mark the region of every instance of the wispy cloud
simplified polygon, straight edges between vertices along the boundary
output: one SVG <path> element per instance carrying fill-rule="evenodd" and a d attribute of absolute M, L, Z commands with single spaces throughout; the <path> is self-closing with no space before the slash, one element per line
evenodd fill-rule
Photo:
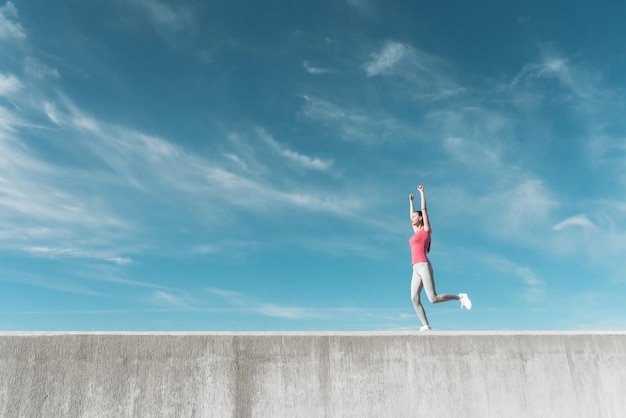
<path fill-rule="evenodd" d="M 58 125 L 61 123 L 59 116 L 57 112 L 55 103 L 47 102 L 43 104 L 43 110 L 45 114 L 48 118 L 53 124 Z"/>
<path fill-rule="evenodd" d="M 183 7 L 175 8 L 159 0 L 135 0 L 128 3 L 141 8 L 146 12 L 146 16 L 150 19 L 158 30 L 170 32 L 179 32 L 185 30 L 186 28 L 193 20 L 192 13 Z"/>
<path fill-rule="evenodd" d="M 527 88 L 535 88 L 533 87 L 545 88 L 546 82 L 557 81 L 559 86 L 572 94 L 572 101 L 581 99 L 593 101 L 601 100 L 605 100 L 614 93 L 599 89 L 600 75 L 592 71 L 580 63 L 576 62 L 569 58 L 564 56 L 551 48 L 544 47 L 539 61 L 526 64 L 512 79 L 510 83 L 510 87 L 516 88 L 522 85 Z"/>
<path fill-rule="evenodd" d="M 274 303 L 262 302 L 241 293 L 223 289 L 212 288 L 208 288 L 204 290 L 219 297 L 228 304 L 244 308 L 250 313 L 256 313 L 267 317 L 291 319 L 302 319 L 320 316 L 312 310 L 300 307 L 290 306 L 285 306 Z"/>
<path fill-rule="evenodd" d="M 607 170 L 609 180 L 612 178 L 621 190 L 626 190 L 626 172 L 623 168 L 626 164 L 626 137 L 619 135 L 612 135 L 606 132 L 604 127 L 595 127 L 587 144 L 586 150 L 586 154 L 592 167 L 596 169 Z M 617 107 L 617 111 L 624 111 L 623 107 Z"/>
<path fill-rule="evenodd" d="M 0 268 L 0 282 L 12 282 L 24 286 L 30 286 L 39 288 L 52 290 L 60 292 L 93 296 L 103 296 L 103 294 L 94 290 L 83 283 L 77 283 L 76 281 L 59 278 L 49 274 L 44 277 L 37 274 L 31 274 L 24 271 L 16 271 Z"/>
<path fill-rule="evenodd" d="M 259 135 L 281 156 L 303 168 L 321 171 L 326 171 L 331 168 L 333 164 L 333 160 L 323 160 L 319 158 L 315 158 L 304 155 L 290 149 L 283 144 L 281 144 L 275 140 L 263 130 L 259 130 Z"/>
<path fill-rule="evenodd" d="M 173 143 L 161 138 L 98 121 L 85 114 L 65 99 L 65 110 L 57 106 L 45 108 L 47 114 L 63 127 L 83 132 L 78 143 L 94 158 L 102 160 L 117 176 L 121 176 L 127 183 L 146 193 L 167 192 L 195 198 L 202 197 L 198 202 L 203 202 L 203 206 L 219 200 L 221 205 L 228 204 L 248 207 L 245 193 L 254 191 L 260 198 L 253 207 L 259 209 L 279 204 L 303 207 L 312 210 L 335 213 L 343 212 L 342 206 L 350 202 L 346 199 L 338 196 L 308 193 L 300 188 L 295 191 L 283 188 L 286 184 L 268 184 L 261 178 L 240 174 L 236 171 L 229 170 L 224 162 L 192 155 Z M 332 161 L 309 157 L 291 150 L 266 136 L 266 139 L 279 154 L 302 167 L 319 170 L 327 170 L 332 165 Z M 245 163 L 234 154 L 230 159 L 245 167 Z M 236 194 L 230 191 L 239 190 Z"/>
<path fill-rule="evenodd" d="M 174 294 L 179 294 L 181 291 L 175 288 L 146 280 L 131 279 L 125 276 L 122 267 L 110 264 L 83 263 L 80 270 L 76 275 L 82 283 L 86 280 L 93 282 L 105 282 L 110 285 L 118 285 L 133 288 L 143 289 L 147 288 L 160 290 Z"/>
<path fill-rule="evenodd" d="M 240 313 L 256 316 L 260 315 L 267 318 L 275 318 L 296 321 L 313 319 L 327 321 L 346 321 L 354 324 L 364 320 L 368 323 L 367 327 L 371 327 L 373 322 L 377 324 L 388 324 L 390 320 L 395 323 L 390 328 L 398 328 L 397 322 L 404 320 L 415 320 L 414 314 L 404 317 L 393 309 L 364 309 L 356 307 L 304 307 L 291 304 L 287 305 L 265 300 L 260 300 L 247 294 L 224 289 L 212 288 L 206 288 L 206 292 L 219 297 L 231 307 L 215 307 L 216 303 L 210 302 L 213 308 L 198 308 L 199 311 L 215 309 L 226 311 L 235 310 Z"/>
<path fill-rule="evenodd" d="M 432 198 L 446 203 L 439 210 L 442 216 L 453 218 L 465 219 L 469 216 L 478 233 L 537 250 L 541 249 L 555 253 L 560 253 L 559 243 L 550 239 L 545 233 L 553 226 L 553 219 L 562 203 L 551 189 L 545 182 L 529 172 L 517 169 L 506 175 L 495 170 L 493 179 L 483 180 L 489 182 L 490 187 L 482 190 L 472 188 L 446 187 L 429 191 Z M 545 237 L 538 241 L 538 236 Z"/>
<path fill-rule="evenodd" d="M 229 290 L 216 288 L 205 288 L 204 290 L 209 293 L 217 296 L 221 298 L 227 302 L 234 305 L 241 305 L 245 304 L 246 297 L 243 295 L 241 293 Z"/>
<path fill-rule="evenodd" d="M 92 250 L 74 248 L 70 252 L 65 249 L 53 250 L 58 247 L 53 242 L 72 240 L 73 245 L 93 245 L 101 239 L 108 240 L 121 230 L 128 232 L 127 223 L 109 212 L 104 204 L 91 196 L 89 191 L 95 185 L 84 181 L 86 173 L 79 170 L 57 166 L 38 158 L 36 153 L 23 141 L 19 140 L 23 127 L 19 117 L 11 112 L 6 112 L 5 122 L 0 124 L 0 214 L 0 224 L 1 228 L 0 245 L 16 250 L 32 248 L 47 249 L 46 253 L 65 256 L 95 254 Z M 105 256 L 114 262 L 119 256 L 112 252 Z M 118 261 L 125 259 L 121 256 Z"/>
<path fill-rule="evenodd" d="M 0 108 L 0 246 L 37 257 L 97 259 L 120 265 L 129 264 L 133 259 L 119 248 L 145 251 L 140 244 L 150 232 L 144 220 L 124 207 L 122 196 L 132 196 L 136 207 L 166 207 L 180 204 L 187 213 L 201 215 L 203 223 L 223 222 L 229 208 L 236 207 L 251 211 L 284 210 L 295 208 L 351 218 L 360 203 L 360 198 L 292 182 L 280 165 L 258 160 L 272 154 L 277 155 L 293 167 L 328 173 L 333 167 L 333 160 L 308 156 L 256 131 L 257 144 L 248 146 L 247 159 L 234 152 L 226 152 L 223 159 L 193 154 L 165 139 L 104 121 L 90 115 L 61 93 L 51 99 L 31 85 L 22 87 L 32 99 L 13 110 Z M 65 164 L 58 164 L 50 154 L 38 151 L 32 142 L 21 138 L 34 136 L 47 141 L 54 154 L 65 156 Z M 33 111 L 47 117 L 50 126 L 32 127 L 21 118 L 29 118 Z M 21 84 L 15 76 L 2 76 L 2 92 L 14 92 Z M 254 205 L 249 205 L 247 194 L 258 196 Z M 259 155 L 258 137 L 265 143 L 264 151 Z"/>
<path fill-rule="evenodd" d="M 332 71 L 328 69 L 321 68 L 310 65 L 308 61 L 303 61 L 303 66 L 308 73 L 314 75 L 324 74 L 331 73 Z"/>
<path fill-rule="evenodd" d="M 372 61 L 366 64 L 365 68 L 368 76 L 375 76 L 391 72 L 402 59 L 405 58 L 409 51 L 408 47 L 398 42 L 389 42 L 384 45 L 383 49 L 372 57 Z"/>
<path fill-rule="evenodd" d="M 53 78 L 57 79 L 61 78 L 59 71 L 57 69 L 51 68 L 36 59 L 31 57 L 27 57 L 25 61 L 25 72 L 32 77 L 39 79 Z"/>
<path fill-rule="evenodd" d="M 289 306 L 282 306 L 271 304 L 264 304 L 257 308 L 259 314 L 270 317 L 284 318 L 289 319 L 300 319 L 304 318 L 311 317 L 311 313 L 306 310 L 301 308 Z"/>
<path fill-rule="evenodd" d="M 457 95 L 465 92 L 465 88 L 458 83 L 453 76 L 451 64 L 443 59 L 415 48 L 410 45 L 394 41 L 387 41 L 379 51 L 371 54 L 371 60 L 365 64 L 365 70 L 368 77 L 381 77 L 398 78 L 409 84 L 400 87 L 398 91 L 406 94 L 407 88 L 413 98 L 420 99 L 439 99 Z"/>
<path fill-rule="evenodd" d="M 483 259 L 489 265 L 499 271 L 513 276 L 518 278 L 524 286 L 524 296 L 527 301 L 532 302 L 539 302 L 545 298 L 545 282 L 538 277 L 537 273 L 527 266 L 521 266 L 504 258 L 493 256 L 484 256 Z"/>
<path fill-rule="evenodd" d="M 551 210 L 558 206 L 558 202 L 543 181 L 529 176 L 521 179 L 517 184 L 506 183 L 505 190 L 500 189 L 498 192 L 481 198 L 481 204 L 484 210 L 492 216 L 488 222 L 494 222 L 497 228 L 504 228 L 503 233 L 514 232 L 516 236 L 520 236 L 524 230 L 531 232 L 527 221 L 532 218 L 532 233 L 536 232 L 536 228 L 540 227 L 550 221 Z"/>
<path fill-rule="evenodd" d="M 104 253 L 99 253 L 95 252 L 69 248 L 59 248 L 39 247 L 33 246 L 35 247 L 27 247 L 23 248 L 23 251 L 34 256 L 53 258 L 65 258 L 67 257 L 92 259 L 105 261 L 120 265 L 127 265 L 133 262 L 131 258 Z"/>
<path fill-rule="evenodd" d="M 375 17 L 375 4 L 373 0 L 344 0 L 360 14 L 363 16 L 371 18 Z"/>
<path fill-rule="evenodd" d="M 156 290 L 149 295 L 148 299 L 150 303 L 163 307 L 183 309 L 192 308 L 194 304 L 193 299 L 188 295 L 184 292 L 179 291 L 175 293 L 171 291 L 161 290 Z"/>
<path fill-rule="evenodd" d="M 554 247 L 561 253 L 570 254 L 577 254 L 584 259 L 600 264 L 604 268 L 613 269 L 617 272 L 626 271 L 626 264 L 624 257 L 626 253 L 626 230 L 623 226 L 626 221 L 626 206 L 621 199 L 606 198 L 601 200 L 595 201 L 587 206 L 593 207 L 593 211 L 588 214 L 582 214 L 571 216 L 557 223 L 552 226 Z"/>
<path fill-rule="evenodd" d="M 557 231 L 566 228 L 574 226 L 579 227 L 585 229 L 592 229 L 596 226 L 588 219 L 586 215 L 577 215 L 568 218 L 562 221 L 555 225 L 554 225 L 552 229 Z"/>
<path fill-rule="evenodd" d="M 544 121 L 539 114 L 547 103 L 560 106 L 559 114 L 564 115 L 575 125 L 575 132 L 566 138 L 552 137 L 555 133 L 546 133 L 550 141 L 567 140 L 568 146 L 584 157 L 578 171 L 586 172 L 588 178 L 602 177 L 603 188 L 614 191 L 601 198 L 593 197 L 604 193 L 593 190 L 582 199 L 578 197 L 571 201 L 567 196 L 562 196 L 560 204 L 553 207 L 571 207 L 587 213 L 575 215 L 554 211 L 553 216 L 542 220 L 546 229 L 552 231 L 551 237 L 548 241 L 551 251 L 558 253 L 579 254 L 587 260 L 600 263 L 604 266 L 615 266 L 618 270 L 624 267 L 623 252 L 626 248 L 623 243 L 626 231 L 623 227 L 626 212 L 621 206 L 624 201 L 617 196 L 626 189 L 626 178 L 623 168 L 626 157 L 626 142 L 623 135 L 624 127 L 621 116 L 624 112 L 624 88 L 609 86 L 601 73 L 601 69 L 585 63 L 583 54 L 573 57 L 566 57 L 553 46 L 541 46 L 540 59 L 525 65 L 511 81 L 509 93 L 513 103 L 520 96 L 528 98 L 525 107 L 520 108 L 521 114 L 533 114 L 533 120 Z M 559 185 L 555 180 L 554 187 Z"/>
<path fill-rule="evenodd" d="M 192 251 L 197 254 L 211 254 L 216 252 L 217 250 L 214 246 L 210 245 L 201 245 L 193 248 Z"/>
<path fill-rule="evenodd" d="M 11 1 L 7 1 L 3 6 L 0 6 L 0 41 L 7 39 L 22 39 L 26 38 L 26 34 L 20 23 L 16 21 L 18 14 L 18 10 Z"/>
<path fill-rule="evenodd" d="M 487 144 L 460 137 L 448 137 L 443 140 L 442 146 L 444 150 L 449 153 L 451 157 L 468 167 L 470 167 L 474 170 L 478 171 L 485 170 L 491 171 L 495 169 L 502 170 L 502 158 L 501 151 L 496 147 L 490 146 Z"/>
<path fill-rule="evenodd" d="M 14 95 L 20 91 L 23 87 L 23 86 L 19 79 L 13 75 L 9 74 L 4 74 L 0 73 L 0 96 L 10 97 Z"/>
<path fill-rule="evenodd" d="M 346 108 L 327 100 L 305 95 L 303 95 L 304 103 L 300 110 L 301 115 L 309 119 L 321 122 L 338 135 L 342 140 L 374 144 L 384 142 L 417 137 L 418 129 L 390 116 L 383 114 L 373 114 L 369 110 L 354 108 Z"/>
<path fill-rule="evenodd" d="M 346 236 L 327 234 L 323 237 L 316 238 L 314 237 L 301 237 L 295 240 L 294 245 L 302 246 L 308 250 L 336 257 L 344 257 L 348 255 L 354 255 L 371 259 L 380 259 L 391 258 L 394 256 L 393 251 L 384 246 L 385 241 L 389 240 L 389 244 L 393 244 L 393 239 L 390 239 L 386 231 L 382 236 L 378 236 L 374 239 L 367 241 L 356 241 Z M 388 225 L 376 225 L 379 229 L 392 228 Z"/>
<path fill-rule="evenodd" d="M 122 286 L 126 288 L 145 289 L 154 289 L 145 298 L 152 304 L 164 305 L 170 307 L 193 308 L 194 300 L 186 292 L 172 287 L 150 282 L 127 278 L 120 274 L 121 269 L 119 265 L 90 263 L 90 262 L 71 265 L 80 266 L 74 271 L 59 275 L 47 272 L 27 272 L 26 268 L 18 271 L 0 268 L 0 281 L 8 281 L 18 283 L 22 285 L 46 289 L 50 289 L 61 292 L 80 294 L 119 299 L 120 294 L 115 286 Z M 101 285 L 106 283 L 106 289 Z M 128 294 L 126 289 L 123 294 Z"/>

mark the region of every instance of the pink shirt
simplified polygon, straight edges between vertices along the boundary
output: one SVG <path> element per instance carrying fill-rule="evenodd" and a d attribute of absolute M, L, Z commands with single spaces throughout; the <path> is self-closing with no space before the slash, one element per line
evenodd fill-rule
<path fill-rule="evenodd" d="M 429 262 L 427 254 L 431 239 L 431 231 L 423 229 L 416 233 L 410 238 L 409 243 L 411 249 L 412 261 L 412 265 L 421 262 Z"/>

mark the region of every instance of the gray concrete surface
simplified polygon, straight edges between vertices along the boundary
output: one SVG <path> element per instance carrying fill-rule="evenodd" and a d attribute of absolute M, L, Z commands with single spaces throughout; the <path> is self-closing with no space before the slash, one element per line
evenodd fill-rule
<path fill-rule="evenodd" d="M 407 417 L 626 417 L 626 332 L 486 332 L 272 333 L 22 333 L 2 332 L 0 336 L 0 416 L 5 417 Z"/>

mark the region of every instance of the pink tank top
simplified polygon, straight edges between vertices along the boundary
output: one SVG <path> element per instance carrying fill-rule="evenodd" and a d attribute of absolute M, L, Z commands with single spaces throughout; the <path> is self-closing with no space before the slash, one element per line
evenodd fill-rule
<path fill-rule="evenodd" d="M 429 262 L 427 254 L 431 239 L 431 231 L 423 229 L 416 233 L 410 238 L 409 243 L 411 249 L 412 261 L 412 265 L 421 262 Z"/>

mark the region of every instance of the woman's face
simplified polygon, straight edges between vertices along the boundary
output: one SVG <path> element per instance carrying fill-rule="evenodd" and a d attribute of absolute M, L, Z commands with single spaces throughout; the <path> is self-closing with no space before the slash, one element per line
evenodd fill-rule
<path fill-rule="evenodd" d="M 419 225 L 421 222 L 422 216 L 420 216 L 418 212 L 413 212 L 411 215 L 411 221 L 413 225 Z"/>

